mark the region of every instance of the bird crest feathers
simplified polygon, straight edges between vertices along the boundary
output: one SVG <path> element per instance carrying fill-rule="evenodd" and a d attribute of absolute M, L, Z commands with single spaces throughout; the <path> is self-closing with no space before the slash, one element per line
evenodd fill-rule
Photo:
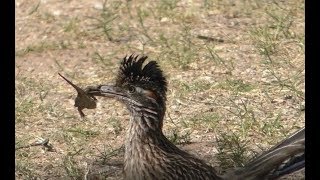
<path fill-rule="evenodd" d="M 132 55 L 124 57 L 120 65 L 120 67 L 116 81 L 116 85 L 118 86 L 122 86 L 126 84 L 130 84 L 152 90 L 160 95 L 165 98 L 165 96 L 167 89 L 167 82 L 164 76 L 162 71 L 156 61 L 150 61 L 145 65 L 143 66 L 145 60 L 149 57 L 145 56 L 141 56 L 132 54 Z"/>

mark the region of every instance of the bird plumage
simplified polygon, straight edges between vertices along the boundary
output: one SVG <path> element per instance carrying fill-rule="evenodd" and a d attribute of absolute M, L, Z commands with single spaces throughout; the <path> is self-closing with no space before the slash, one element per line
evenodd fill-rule
<path fill-rule="evenodd" d="M 166 100 L 167 82 L 158 64 L 154 61 L 150 61 L 144 65 L 147 56 L 136 56 L 132 55 L 123 59 L 114 85 L 100 85 L 86 92 L 91 95 L 115 98 L 125 104 L 129 110 L 131 115 L 125 143 L 124 171 L 125 179 L 135 180 L 150 179 L 170 179 L 174 180 L 179 179 L 209 179 L 213 180 L 224 179 L 268 179 L 276 178 L 275 173 L 282 174 L 292 172 L 290 162 L 287 167 L 283 165 L 285 161 L 304 151 L 304 130 L 300 131 L 269 150 L 265 152 L 242 168 L 235 169 L 223 175 L 218 175 L 214 169 L 203 161 L 178 148 L 166 138 L 162 131 L 163 120 L 166 108 Z M 297 164 L 292 161 L 291 164 Z"/>

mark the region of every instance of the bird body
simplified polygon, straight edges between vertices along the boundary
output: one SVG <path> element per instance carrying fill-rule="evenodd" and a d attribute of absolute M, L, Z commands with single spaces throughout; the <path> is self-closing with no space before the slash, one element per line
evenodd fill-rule
<path fill-rule="evenodd" d="M 157 180 L 158 179 L 176 180 L 181 179 L 188 180 L 207 179 L 216 180 L 220 179 L 216 174 L 213 168 L 209 166 L 202 161 L 179 149 L 174 145 L 163 135 L 161 131 L 155 131 L 151 129 L 147 131 L 141 130 L 140 128 L 148 129 L 150 127 L 145 127 L 148 123 L 143 115 L 141 116 L 135 116 L 131 118 L 125 145 L 124 171 L 125 175 L 125 179 L 146 180 L 153 179 Z M 141 122 L 141 124 L 137 124 L 136 122 Z"/>
<path fill-rule="evenodd" d="M 248 163 L 245 167 L 236 169 L 222 175 L 218 175 L 214 169 L 201 160 L 188 153 L 181 150 L 168 140 L 162 132 L 163 121 L 166 108 L 166 99 L 167 83 L 162 71 L 155 61 L 151 61 L 143 66 L 147 56 L 140 57 L 132 55 L 123 59 L 114 85 L 100 85 L 96 87 L 92 87 L 85 92 L 90 96 L 100 96 L 114 98 L 125 104 L 131 115 L 125 142 L 124 173 L 125 180 L 207 180 L 218 180 L 222 179 L 229 180 L 252 179 L 274 179 L 283 175 L 291 172 L 289 167 L 282 166 L 285 161 L 300 153 L 304 153 L 304 132 L 295 134 L 268 151 L 262 154 L 257 158 Z M 277 169 L 284 173 L 273 176 L 272 175 Z"/>

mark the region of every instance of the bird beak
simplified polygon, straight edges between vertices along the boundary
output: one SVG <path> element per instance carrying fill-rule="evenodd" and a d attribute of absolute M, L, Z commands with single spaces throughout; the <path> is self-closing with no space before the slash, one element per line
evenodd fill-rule
<path fill-rule="evenodd" d="M 99 85 L 101 86 L 93 87 L 87 87 L 85 90 L 86 93 L 90 95 L 97 96 L 108 97 L 112 98 L 117 97 L 123 97 L 124 95 L 119 88 L 113 85 Z"/>

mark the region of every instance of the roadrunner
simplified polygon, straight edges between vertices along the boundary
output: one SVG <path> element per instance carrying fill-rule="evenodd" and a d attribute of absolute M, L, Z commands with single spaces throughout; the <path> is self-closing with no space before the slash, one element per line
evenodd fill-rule
<path fill-rule="evenodd" d="M 305 136 L 304 128 L 300 130 L 280 143 L 251 161 L 243 167 L 232 170 L 224 174 L 220 175 L 210 166 L 203 161 L 186 152 L 182 151 L 166 138 L 162 131 L 163 125 L 163 121 L 166 109 L 166 100 L 167 82 L 161 69 L 155 61 L 150 61 L 144 65 L 147 56 L 138 56 L 132 55 L 123 59 L 114 85 L 101 85 L 94 87 L 87 88 L 85 91 L 88 96 L 100 96 L 114 98 L 126 105 L 127 108 L 130 112 L 131 116 L 125 142 L 124 173 L 124 179 L 131 180 L 217 180 L 224 179 L 229 180 L 271 179 L 275 179 L 304 167 L 304 158 Z"/>

